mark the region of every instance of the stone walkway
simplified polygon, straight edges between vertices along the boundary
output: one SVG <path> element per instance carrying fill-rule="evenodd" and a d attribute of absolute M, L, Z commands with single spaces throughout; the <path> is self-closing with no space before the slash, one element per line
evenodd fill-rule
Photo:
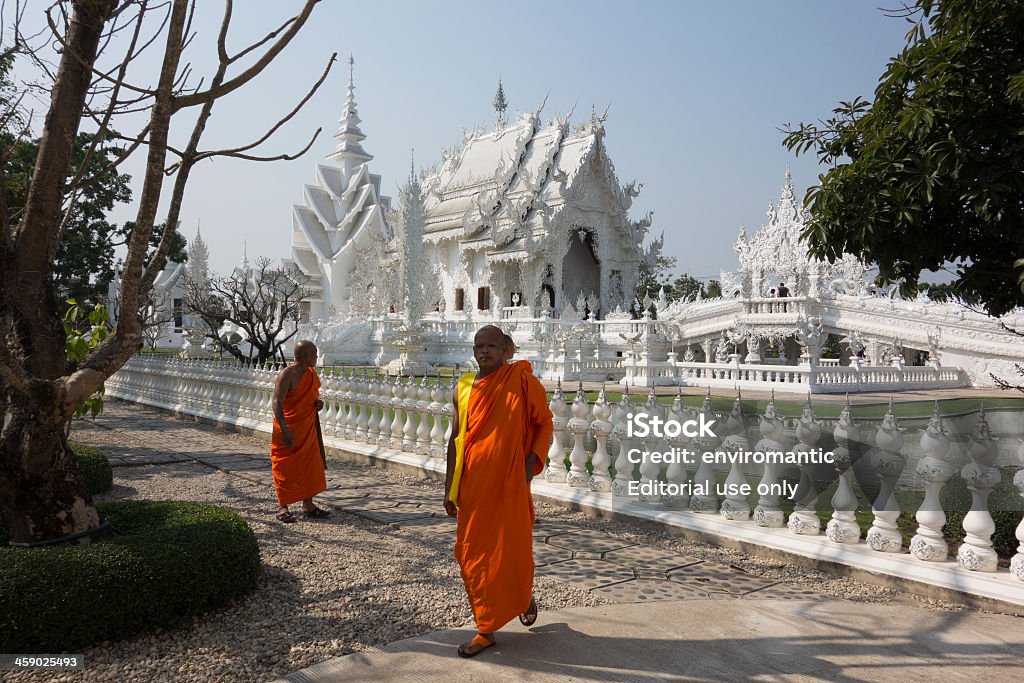
<path fill-rule="evenodd" d="M 697 599 L 825 599 L 820 593 L 751 575 L 740 569 L 625 541 L 603 532 L 562 524 L 539 521 L 533 532 L 536 573 L 594 592 L 610 603 L 638 603 L 654 601 Z M 151 413 L 138 414 L 110 409 L 97 424 L 118 431 L 143 445 L 129 447 L 112 445 L 102 447 L 114 468 L 194 461 L 269 488 L 273 483 L 267 447 L 254 442 L 250 445 L 232 435 L 192 427 L 178 420 L 161 418 Z M 345 473 L 328 461 L 327 490 L 316 496 L 317 502 L 381 524 L 398 526 L 415 533 L 443 535 L 454 546 L 455 520 L 445 515 L 436 496 L 364 475 Z"/>
<path fill-rule="evenodd" d="M 541 520 L 534 530 L 537 576 L 560 581 L 600 597 L 607 605 L 543 611 L 539 622 L 529 630 L 514 622 L 501 631 L 497 647 L 468 662 L 454 657 L 455 645 L 471 637 L 469 627 L 438 631 L 324 661 L 286 676 L 291 682 L 390 681 L 562 680 L 567 681 L 766 680 L 891 681 L 894 676 L 917 680 L 1024 679 L 1024 633 L 1015 617 L 934 610 L 901 604 L 879 605 L 836 599 L 798 585 L 764 578 L 733 567 L 551 519 Z M 191 424 L 150 410 L 112 402 L 92 433 L 126 481 L 135 466 L 162 466 L 171 477 L 186 463 L 198 463 L 267 488 L 267 517 L 273 525 L 272 482 L 266 442 Z M 437 493 L 361 473 L 337 462 L 329 462 L 327 490 L 316 500 L 371 522 L 454 544 L 455 522 L 441 512 Z"/>

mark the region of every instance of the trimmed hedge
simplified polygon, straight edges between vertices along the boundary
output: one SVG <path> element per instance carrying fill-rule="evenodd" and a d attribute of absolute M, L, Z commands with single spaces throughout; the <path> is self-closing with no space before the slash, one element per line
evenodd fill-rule
<path fill-rule="evenodd" d="M 76 456 L 85 482 L 86 492 L 91 496 L 111 491 L 113 483 L 113 472 L 110 464 L 103 452 L 94 447 L 78 443 L 69 443 L 70 447 Z"/>
<path fill-rule="evenodd" d="M 260 572 L 259 550 L 255 536 L 244 519 L 230 510 L 204 504 L 168 501 L 122 501 L 98 504 L 101 514 L 120 535 L 106 541 L 85 545 L 32 548 L 0 548 L 0 652 L 50 652 L 73 651 L 94 642 L 127 638 L 152 627 L 176 627 L 199 613 L 224 604 L 254 588 Z"/>

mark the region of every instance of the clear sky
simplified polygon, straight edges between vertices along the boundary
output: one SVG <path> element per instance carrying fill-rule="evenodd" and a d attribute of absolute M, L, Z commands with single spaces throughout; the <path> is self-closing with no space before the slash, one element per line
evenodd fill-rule
<path fill-rule="evenodd" d="M 297 118 L 264 149 L 271 154 L 298 149 L 318 126 L 325 129 L 308 154 L 297 161 L 268 164 L 222 159 L 204 163 L 194 173 L 182 215 L 182 230 L 190 240 L 200 219 L 213 270 L 226 271 L 240 260 L 244 239 L 250 259 L 263 254 L 276 260 L 288 255 L 292 204 L 302 202 L 302 186 L 314 180 L 314 168 L 331 150 L 348 78 L 347 57 L 354 54 L 356 95 L 372 171 L 382 176 L 385 193 L 394 196 L 409 172 L 410 149 L 414 147 L 417 166 L 436 163 L 442 149 L 462 140 L 462 129 L 493 122 L 492 98 L 501 77 L 511 110 L 534 110 L 549 93 L 544 119 L 575 106 L 575 121 L 588 118 L 592 104 L 601 112 L 611 102 L 606 143 L 621 183 L 637 179 L 645 185 L 632 210 L 634 219 L 654 210 L 653 233 L 666 232 L 666 254 L 678 257 L 678 271 L 706 277 L 735 266 L 731 245 L 742 221 L 750 234 L 764 222 L 768 201 L 776 200 L 788 163 L 800 196 L 820 172 L 813 156 L 796 158 L 783 147 L 779 126 L 826 117 L 839 100 L 870 95 L 888 59 L 900 50 L 907 23 L 885 15 L 873 2 L 812 0 L 683 1 L 521 0 L 514 2 L 379 0 L 360 3 L 324 0 L 296 41 L 262 77 L 216 106 L 204 147 L 230 147 L 256 137 L 296 102 L 318 75 L 332 50 L 340 57 L 326 83 Z M 244 39 L 266 33 L 299 2 L 245 0 L 236 3 L 237 49 Z M 219 2 L 201 0 L 192 61 L 197 75 L 209 70 L 208 57 L 222 10 Z"/>

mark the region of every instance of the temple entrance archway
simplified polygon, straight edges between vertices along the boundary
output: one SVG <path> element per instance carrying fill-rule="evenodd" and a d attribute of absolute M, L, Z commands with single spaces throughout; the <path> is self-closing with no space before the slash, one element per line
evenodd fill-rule
<path fill-rule="evenodd" d="M 562 265 L 562 288 L 563 294 L 572 303 L 581 291 L 586 296 L 594 294 L 596 301 L 600 301 L 601 290 L 600 273 L 600 263 L 596 256 L 596 245 L 593 233 L 582 229 L 576 229 L 571 234 L 569 240 L 569 246 Z"/>

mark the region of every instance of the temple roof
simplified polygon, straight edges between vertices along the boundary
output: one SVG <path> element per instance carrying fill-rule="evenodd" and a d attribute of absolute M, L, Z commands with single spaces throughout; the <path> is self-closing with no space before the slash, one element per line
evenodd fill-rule
<path fill-rule="evenodd" d="M 591 154 L 603 146 L 601 140 L 604 131 L 602 121 L 592 117 L 590 124 L 580 124 L 570 131 L 569 117 L 557 118 L 542 126 L 538 113 L 521 114 L 511 125 L 500 125 L 489 131 L 477 130 L 467 135 L 462 145 L 444 154 L 441 167 L 424 178 L 426 226 L 428 234 L 462 227 L 470 235 L 483 226 L 523 219 L 540 203 L 553 208 L 564 202 L 564 196 Z"/>

